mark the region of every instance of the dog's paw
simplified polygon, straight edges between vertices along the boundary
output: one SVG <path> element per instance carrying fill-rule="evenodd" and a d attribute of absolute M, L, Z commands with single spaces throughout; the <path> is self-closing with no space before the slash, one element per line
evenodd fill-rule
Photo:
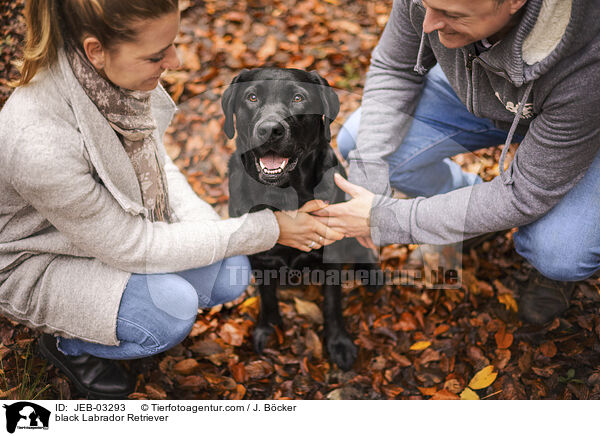
<path fill-rule="evenodd" d="M 346 332 L 340 332 L 327 338 L 327 344 L 326 344 L 328 353 L 332 362 L 337 364 L 340 369 L 347 371 L 351 369 L 357 357 L 358 351 L 351 338 Z"/>
<path fill-rule="evenodd" d="M 275 332 L 274 327 L 270 325 L 259 325 L 254 329 L 253 336 L 253 343 L 254 349 L 257 354 L 262 354 L 265 347 L 269 340 Z"/>

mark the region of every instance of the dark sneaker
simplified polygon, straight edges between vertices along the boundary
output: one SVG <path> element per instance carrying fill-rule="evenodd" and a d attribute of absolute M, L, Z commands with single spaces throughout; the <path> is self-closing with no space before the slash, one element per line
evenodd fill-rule
<path fill-rule="evenodd" d="M 41 354 L 51 363 L 65 373 L 78 390 L 87 397 L 95 399 L 123 399 L 135 390 L 135 378 L 124 369 L 117 361 L 99 358 L 91 355 L 71 356 L 66 355 L 57 349 L 56 342 L 57 338 L 48 334 L 42 334 L 38 341 L 38 347 Z"/>
<path fill-rule="evenodd" d="M 541 325 L 551 321 L 569 308 L 572 295 L 575 288 L 576 282 L 557 281 L 547 278 L 538 272 L 534 270 L 525 286 L 520 289 L 519 316 L 522 321 L 532 324 Z"/>

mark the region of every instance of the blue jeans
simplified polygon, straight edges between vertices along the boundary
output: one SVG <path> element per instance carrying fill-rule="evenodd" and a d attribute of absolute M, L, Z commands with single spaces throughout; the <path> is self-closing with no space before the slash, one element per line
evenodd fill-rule
<path fill-rule="evenodd" d="M 479 176 L 464 171 L 448 157 L 504 143 L 508 132 L 496 128 L 490 120 L 479 118 L 469 112 L 454 92 L 440 68 L 436 66 L 428 73 L 422 95 L 415 112 L 413 121 L 403 142 L 392 155 L 388 156 L 391 186 L 410 196 L 431 196 L 448 192 L 463 187 L 482 182 Z M 540 219 L 528 225 L 520 227 L 514 238 L 516 251 L 546 277 L 556 280 L 573 281 L 583 280 L 594 274 L 600 267 L 600 152 L 582 180 L 552 209 Z M 360 108 L 347 119 L 337 137 L 338 148 L 345 159 L 355 145 L 360 119 Z M 523 138 L 515 134 L 514 140 L 519 143 Z"/>
<path fill-rule="evenodd" d="M 169 274 L 152 274 L 146 275 L 132 274 L 122 296 L 117 318 L 116 334 L 121 344 L 116 347 L 92 343 L 76 339 L 60 338 L 58 344 L 60 350 L 67 355 L 89 354 L 108 359 L 130 359 L 146 357 L 162 352 L 178 344 L 186 338 L 194 324 L 199 307 L 210 307 L 233 300 L 240 296 L 249 284 L 251 267 L 246 256 L 237 256 L 200 268 Z"/>

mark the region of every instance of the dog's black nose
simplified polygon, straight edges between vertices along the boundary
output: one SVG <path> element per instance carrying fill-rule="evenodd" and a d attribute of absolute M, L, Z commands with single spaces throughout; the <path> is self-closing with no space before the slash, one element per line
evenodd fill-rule
<path fill-rule="evenodd" d="M 257 135 L 260 140 L 265 141 L 269 139 L 275 140 L 280 139 L 284 136 L 285 132 L 285 128 L 281 123 L 274 121 L 264 121 L 258 126 L 257 131 Z"/>

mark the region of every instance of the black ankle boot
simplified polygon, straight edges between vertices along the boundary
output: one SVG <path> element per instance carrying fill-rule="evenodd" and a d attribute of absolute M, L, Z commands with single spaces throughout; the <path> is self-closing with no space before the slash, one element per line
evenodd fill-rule
<path fill-rule="evenodd" d="M 519 312 L 519 316 L 522 321 L 532 324 L 541 325 L 549 322 L 569 308 L 572 295 L 575 288 L 576 282 L 571 282 L 551 280 L 534 270 L 531 275 L 527 283 L 520 291 Z"/>
<path fill-rule="evenodd" d="M 42 334 L 38 341 L 38 347 L 40 352 L 47 360 L 66 374 L 80 392 L 87 397 L 95 399 L 123 399 L 135 390 L 135 378 L 124 369 L 117 361 L 99 358 L 91 355 L 71 356 L 66 355 L 57 349 L 56 337 L 48 334 Z"/>

